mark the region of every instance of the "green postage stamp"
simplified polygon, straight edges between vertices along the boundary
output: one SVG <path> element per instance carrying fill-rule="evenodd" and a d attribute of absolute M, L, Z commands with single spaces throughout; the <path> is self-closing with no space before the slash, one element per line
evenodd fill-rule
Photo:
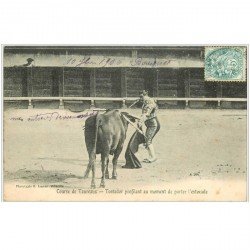
<path fill-rule="evenodd" d="M 227 47 L 205 47 L 205 81 L 221 81 L 225 82 L 232 81 L 239 82 L 246 81 L 246 46 L 237 46 Z"/>

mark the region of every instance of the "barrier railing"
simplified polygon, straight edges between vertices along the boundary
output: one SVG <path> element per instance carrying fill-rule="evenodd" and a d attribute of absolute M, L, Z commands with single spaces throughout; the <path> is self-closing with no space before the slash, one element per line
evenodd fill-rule
<path fill-rule="evenodd" d="M 124 98 L 120 97 L 114 97 L 116 98 L 108 97 L 4 97 L 4 102 L 26 101 L 29 101 L 28 108 L 33 108 L 33 102 L 38 101 L 59 101 L 59 109 L 63 109 L 64 107 L 64 102 L 67 101 L 90 101 L 90 108 L 94 108 L 95 106 L 95 102 L 98 101 L 106 101 L 121 102 L 122 104 L 122 108 L 126 108 L 127 107 L 126 102 L 130 101 L 134 101 L 138 99 L 139 98 L 129 97 Z M 159 97 L 155 97 L 153 98 L 157 101 L 164 101 L 168 102 L 175 101 L 181 101 L 185 102 L 186 107 L 189 107 L 189 103 L 193 101 L 204 102 L 217 102 L 217 106 L 219 107 L 221 106 L 221 102 L 247 102 L 247 98 L 202 98 L 170 97 L 165 97 L 167 98 Z"/>

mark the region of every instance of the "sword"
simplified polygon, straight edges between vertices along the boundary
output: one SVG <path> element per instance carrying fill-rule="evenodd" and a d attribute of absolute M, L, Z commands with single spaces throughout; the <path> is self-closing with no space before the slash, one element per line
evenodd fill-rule
<path fill-rule="evenodd" d="M 125 115 L 123 115 L 124 119 L 133 127 L 146 138 L 146 137 L 143 131 L 141 130 L 136 126 L 135 125 L 135 124 L 130 121 Z"/>
<path fill-rule="evenodd" d="M 130 108 L 140 101 L 139 99 L 137 100 L 128 107 L 129 108 Z"/>

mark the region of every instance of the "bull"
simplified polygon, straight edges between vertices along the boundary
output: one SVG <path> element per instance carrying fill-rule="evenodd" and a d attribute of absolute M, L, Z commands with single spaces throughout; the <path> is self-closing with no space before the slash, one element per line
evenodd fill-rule
<path fill-rule="evenodd" d="M 84 178 L 88 178 L 90 170 L 92 170 L 92 175 L 91 188 L 95 188 L 95 166 L 96 154 L 101 154 L 101 164 L 102 176 L 101 180 L 100 187 L 105 188 L 105 179 L 109 179 L 109 172 L 108 168 L 109 160 L 109 155 L 113 155 L 113 159 L 112 162 L 113 164 L 112 179 L 117 179 L 117 170 L 116 172 L 118 158 L 123 148 L 124 143 L 126 138 L 126 134 L 128 127 L 129 121 L 135 122 L 135 117 L 131 116 L 125 112 L 120 112 L 117 110 L 109 110 L 102 114 L 98 113 L 97 114 L 86 119 L 85 126 L 85 142 L 89 157 L 89 162 L 87 168 L 85 172 Z"/>

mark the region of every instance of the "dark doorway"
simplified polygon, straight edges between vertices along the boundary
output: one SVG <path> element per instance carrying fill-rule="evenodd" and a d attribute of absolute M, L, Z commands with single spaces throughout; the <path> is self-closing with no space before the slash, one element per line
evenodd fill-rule
<path fill-rule="evenodd" d="M 120 97 L 121 95 L 121 71 L 118 69 L 114 68 L 106 69 L 108 68 L 103 69 L 99 68 L 96 71 L 95 80 L 96 88 L 95 86 L 96 92 L 96 96 L 99 97 Z"/>
<path fill-rule="evenodd" d="M 22 71 L 22 95 L 23 97 L 27 97 L 28 95 L 28 70 L 30 69 L 26 68 L 23 68 Z"/>
<path fill-rule="evenodd" d="M 156 73 L 157 73 L 155 69 L 145 69 L 144 72 L 144 80 L 145 78 L 144 85 L 144 89 L 148 91 L 149 96 L 155 96 L 154 89 L 155 91 L 156 79 Z"/>
<path fill-rule="evenodd" d="M 121 97 L 121 70 L 117 69 L 114 69 L 111 73 L 111 88 L 112 96 L 115 97 Z"/>
<path fill-rule="evenodd" d="M 52 72 L 52 96 L 55 97 L 59 96 L 59 92 L 60 78 L 60 72 L 61 72 L 60 68 L 55 68 Z"/>
<path fill-rule="evenodd" d="M 63 94 L 64 96 L 81 97 L 86 97 L 90 96 L 90 71 L 89 69 L 79 68 L 65 68 L 64 71 L 64 79 Z"/>

